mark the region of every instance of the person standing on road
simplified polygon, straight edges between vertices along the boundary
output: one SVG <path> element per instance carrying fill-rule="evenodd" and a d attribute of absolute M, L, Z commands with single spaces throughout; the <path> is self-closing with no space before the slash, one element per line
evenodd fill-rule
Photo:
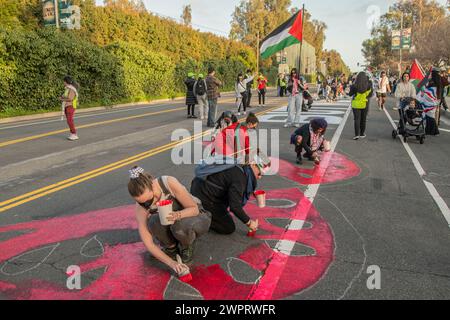
<path fill-rule="evenodd" d="M 215 76 L 215 69 L 211 66 L 208 71 L 208 75 L 206 79 L 207 89 L 208 104 L 209 108 L 207 124 L 208 127 L 213 128 L 216 121 L 217 115 L 217 103 L 220 96 L 219 87 L 222 86 L 222 82 L 218 80 Z"/>
<path fill-rule="evenodd" d="M 442 94 L 440 100 L 441 98 L 441 103 L 440 108 L 442 105 L 442 108 L 446 111 L 448 110 L 447 101 L 446 103 L 447 92 L 449 84 L 448 75 L 446 68 L 441 68 L 441 72 L 440 77 L 441 75 L 441 80 Z"/>
<path fill-rule="evenodd" d="M 410 77 L 409 73 L 405 72 L 402 76 L 402 81 L 396 85 L 395 96 L 399 101 L 399 107 L 402 108 L 406 106 L 411 100 L 411 99 L 415 99 L 417 94 L 415 86 L 410 82 Z"/>
<path fill-rule="evenodd" d="M 267 80 L 263 75 L 260 75 L 259 79 L 258 77 L 258 89 L 259 107 L 260 107 L 265 105 L 265 101 L 267 89 Z"/>
<path fill-rule="evenodd" d="M 185 80 L 185 84 L 187 89 L 186 96 L 187 113 L 187 118 L 197 118 L 195 115 L 195 105 L 197 104 L 197 100 L 194 91 L 194 87 L 196 82 L 194 73 L 190 72 L 188 75 L 187 79 Z"/>
<path fill-rule="evenodd" d="M 352 140 L 357 140 L 366 138 L 366 133 L 365 135 L 366 127 L 367 117 L 369 106 L 369 99 L 373 94 L 373 85 L 368 76 L 365 72 L 360 72 L 357 76 L 355 81 L 350 88 L 349 96 L 352 97 L 352 106 L 354 117 L 355 136 Z"/>
<path fill-rule="evenodd" d="M 287 85 L 286 79 L 284 74 L 281 74 L 279 79 L 280 91 L 280 97 L 284 97 L 286 95 L 286 91 Z"/>
<path fill-rule="evenodd" d="M 290 78 L 288 84 L 287 90 L 289 94 L 288 111 L 288 117 L 284 126 L 285 128 L 293 126 L 300 127 L 300 121 L 301 111 L 303 100 L 303 96 L 304 86 L 300 79 L 296 68 L 292 69 Z"/>
<path fill-rule="evenodd" d="M 208 118 L 208 108 L 207 89 L 207 85 L 203 74 L 199 74 L 197 80 L 194 85 L 194 94 L 196 97 L 197 101 L 199 105 L 199 115 L 201 120 L 204 120 Z"/>
<path fill-rule="evenodd" d="M 254 79 L 254 76 L 246 77 L 248 78 L 244 79 L 244 76 L 240 73 L 237 78 L 235 85 L 236 100 L 237 114 L 239 117 L 241 114 L 241 108 L 243 108 L 243 115 L 246 115 L 247 109 L 246 100 L 247 102 L 248 95 L 247 84 Z"/>
<path fill-rule="evenodd" d="M 140 236 L 146 248 L 154 257 L 180 274 L 186 266 L 175 261 L 178 253 L 182 259 L 183 263 L 192 263 L 195 242 L 197 238 L 207 233 L 211 224 L 211 213 L 204 209 L 199 199 L 192 196 L 187 190 L 176 178 L 164 176 L 156 179 L 139 167 L 135 167 L 130 170 L 130 180 L 128 184 L 129 193 L 136 202 L 135 212 Z M 158 210 L 157 203 L 163 200 L 171 200 L 173 211 L 169 216 L 167 220 L 174 224 L 166 226 L 162 225 Z M 158 240 L 162 248 L 154 243 L 154 239 Z"/>
<path fill-rule="evenodd" d="M 78 92 L 79 86 L 70 76 L 66 76 L 64 79 L 65 92 L 60 98 L 61 102 L 63 103 L 63 107 L 64 111 L 70 131 L 70 134 L 67 139 L 71 141 L 79 140 L 75 126 L 74 121 L 74 115 L 78 105 Z"/>
<path fill-rule="evenodd" d="M 247 82 L 246 87 L 247 85 L 247 92 L 246 99 L 244 100 L 245 106 L 246 104 L 245 108 L 247 109 L 251 108 L 252 88 L 253 90 L 254 80 L 254 75 L 252 74 L 252 70 L 248 69 L 246 74 L 244 78 L 246 80 L 252 79 L 251 80 Z"/>
<path fill-rule="evenodd" d="M 387 94 L 391 92 L 391 91 L 388 78 L 385 71 L 382 71 L 381 74 L 378 87 L 379 88 L 377 92 L 379 110 L 384 110 L 384 107 L 386 102 Z"/>

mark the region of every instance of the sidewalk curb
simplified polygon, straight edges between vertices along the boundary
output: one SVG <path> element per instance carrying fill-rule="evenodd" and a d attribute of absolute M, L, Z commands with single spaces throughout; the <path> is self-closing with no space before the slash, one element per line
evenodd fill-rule
<path fill-rule="evenodd" d="M 77 109 L 76 113 L 81 114 L 91 112 L 106 110 L 118 109 L 136 106 L 153 105 L 166 102 L 179 101 L 184 100 L 185 98 L 184 96 L 171 99 L 162 99 L 147 101 L 138 102 L 105 106 L 89 108 Z M 0 119 L 0 124 L 5 124 L 15 122 L 34 120 L 57 117 L 61 116 L 61 111 L 53 112 L 38 114 L 5 118 Z M 230 91 L 228 92 L 223 92 L 220 94 L 230 94 L 235 92 Z"/>

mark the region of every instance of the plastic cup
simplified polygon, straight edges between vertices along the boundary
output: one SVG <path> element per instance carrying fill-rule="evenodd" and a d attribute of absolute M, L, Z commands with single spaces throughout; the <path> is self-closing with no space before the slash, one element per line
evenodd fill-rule
<path fill-rule="evenodd" d="M 266 192 L 264 191 L 256 191 L 255 194 L 255 196 L 257 200 L 257 204 L 259 208 L 264 208 L 266 205 Z"/>
<path fill-rule="evenodd" d="M 167 219 L 169 215 L 173 212 L 173 207 L 172 209 L 173 202 L 170 200 L 164 200 L 157 203 L 159 218 L 160 216 L 161 225 L 166 226 L 175 224 L 174 223 L 174 221 L 168 221 Z"/>

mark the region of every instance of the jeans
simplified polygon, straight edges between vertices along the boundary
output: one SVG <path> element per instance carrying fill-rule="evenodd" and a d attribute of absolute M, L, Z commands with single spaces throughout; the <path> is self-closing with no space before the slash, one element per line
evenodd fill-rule
<path fill-rule="evenodd" d="M 365 134 L 367 118 L 368 108 L 364 108 L 366 109 L 353 109 L 354 119 L 355 136 L 357 137 L 360 136 L 364 136 Z"/>
<path fill-rule="evenodd" d="M 171 247 L 179 243 L 184 249 L 193 244 L 196 239 L 204 234 L 208 233 L 211 222 L 211 214 L 208 212 L 200 212 L 199 216 L 182 219 L 176 222 L 172 225 L 166 226 L 162 225 L 158 214 L 153 214 L 148 221 L 148 228 L 154 238 L 155 238 L 160 242 L 163 247 Z"/>
<path fill-rule="evenodd" d="M 265 101 L 266 91 L 265 89 L 261 90 L 258 90 L 259 104 L 260 105 L 265 105 Z"/>
<path fill-rule="evenodd" d="M 210 127 L 214 127 L 215 121 L 216 123 L 217 113 L 217 105 L 218 99 L 216 98 L 214 99 L 208 99 L 209 110 L 208 113 L 208 119 L 207 126 Z"/>
<path fill-rule="evenodd" d="M 205 119 L 208 118 L 208 110 L 209 110 L 207 97 L 206 94 L 201 96 L 199 95 L 197 95 L 197 99 L 199 106 L 199 116 L 201 119 Z"/>
<path fill-rule="evenodd" d="M 296 95 L 292 95 L 289 97 L 288 110 L 288 117 L 286 123 L 286 124 L 290 125 L 295 124 L 300 124 L 301 110 L 303 101 L 303 97 L 301 93 Z"/>

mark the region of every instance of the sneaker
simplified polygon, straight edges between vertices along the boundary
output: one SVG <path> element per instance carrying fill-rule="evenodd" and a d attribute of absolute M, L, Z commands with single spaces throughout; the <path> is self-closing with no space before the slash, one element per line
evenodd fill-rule
<path fill-rule="evenodd" d="M 186 248 L 182 248 L 180 251 L 180 255 L 182 259 L 183 263 L 187 264 L 191 262 L 192 262 L 193 258 L 193 254 L 194 248 L 193 244 L 192 244 Z"/>
<path fill-rule="evenodd" d="M 67 139 L 71 141 L 74 141 L 79 139 L 79 138 L 76 134 L 73 134 L 69 135 Z"/>
<path fill-rule="evenodd" d="M 176 246 L 172 248 L 165 248 L 162 250 L 165 254 L 171 258 L 171 259 L 176 260 L 176 256 L 179 252 L 178 251 L 177 246 Z"/>
<path fill-rule="evenodd" d="M 296 162 L 298 165 L 302 165 L 303 163 L 303 162 L 302 158 L 297 158 Z"/>
<path fill-rule="evenodd" d="M 242 114 L 239 112 L 238 111 L 237 116 L 240 116 Z"/>
<path fill-rule="evenodd" d="M 198 119 L 198 117 L 194 115 L 192 115 L 191 118 L 196 119 Z"/>
<path fill-rule="evenodd" d="M 360 136 L 360 139 L 365 139 L 367 137 L 364 133 L 364 135 Z"/>
<path fill-rule="evenodd" d="M 292 125 L 286 123 L 285 125 L 284 123 L 284 128 L 288 128 Z"/>
<path fill-rule="evenodd" d="M 360 139 L 360 136 L 356 136 L 352 139 L 354 140 L 355 140 L 355 141 Z"/>
<path fill-rule="evenodd" d="M 299 128 L 302 126 L 299 124 L 295 124 L 294 127 Z"/>

